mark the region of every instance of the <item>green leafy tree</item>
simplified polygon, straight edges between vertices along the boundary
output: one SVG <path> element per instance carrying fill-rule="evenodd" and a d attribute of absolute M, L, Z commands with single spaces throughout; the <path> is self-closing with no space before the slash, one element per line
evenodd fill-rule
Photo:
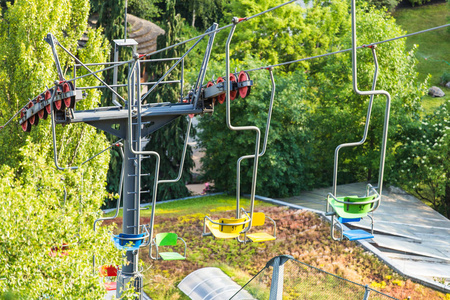
<path fill-rule="evenodd" d="M 99 228 L 96 234 L 92 231 L 93 222 L 99 215 L 99 209 L 105 196 L 105 182 L 109 156 L 104 153 L 75 171 L 57 171 L 54 167 L 50 118 L 42 121 L 29 133 L 23 133 L 16 119 L 0 131 L 2 139 L 0 146 L 0 201 L 2 220 L 0 227 L 0 277 L 6 278 L 0 282 L 0 294 L 11 290 L 19 299 L 40 299 L 44 298 L 67 299 L 101 299 L 106 292 L 99 282 L 98 273 L 92 270 L 92 254 L 96 254 L 98 263 L 119 264 L 119 255 L 112 245 L 107 228 Z M 86 30 L 89 7 L 89 1 L 76 0 L 64 2 L 36 0 L 32 1 L 17 1 L 8 6 L 0 23 L 0 100 L 0 123 L 4 124 L 16 111 L 57 79 L 51 48 L 43 39 L 51 31 L 60 43 L 85 62 L 97 62 L 106 60 L 108 45 L 103 43 L 103 37 L 98 30 L 88 30 L 89 41 L 84 49 L 77 49 L 77 41 Z M 62 166 L 76 166 L 107 146 L 105 136 L 92 127 L 82 124 L 56 127 L 58 163 Z M 81 110 L 99 106 L 100 93 L 92 89 L 76 107 Z M 57 49 L 64 72 L 69 72 L 73 66 L 73 60 L 59 48 Z M 95 78 L 86 78 L 76 82 L 80 86 L 97 83 Z"/>
<path fill-rule="evenodd" d="M 397 150 L 398 152 L 395 168 L 399 171 L 397 171 L 394 182 L 427 203 L 447 217 L 450 217 L 450 166 L 449 162 L 450 154 L 450 100 L 441 105 L 434 113 L 425 116 L 421 122 L 411 123 L 405 128 L 403 134 L 398 137 L 402 144 Z"/>
<path fill-rule="evenodd" d="M 210 27 L 214 22 L 218 22 L 222 17 L 222 13 L 223 9 L 222 4 L 222 0 L 181 0 L 182 1 L 177 1 L 176 10 L 191 26 L 196 28 L 201 31 L 206 29 Z"/>
<path fill-rule="evenodd" d="M 336 146 L 342 143 L 361 140 L 363 133 L 369 98 L 357 95 L 353 90 L 351 78 L 350 54 L 339 54 L 317 61 L 311 66 L 309 78 L 314 88 L 310 89 L 308 98 L 315 107 L 315 112 L 310 120 L 309 128 L 314 132 L 315 140 L 318 144 L 316 157 L 317 161 L 313 161 L 316 170 L 315 177 L 320 185 L 327 185 L 331 184 L 334 153 Z M 414 57 L 414 50 L 408 53 L 405 49 L 405 43 L 403 39 L 397 41 L 379 45 L 376 51 L 379 64 L 379 74 L 376 89 L 385 89 L 392 95 L 390 125 L 389 129 L 388 156 L 386 168 L 390 169 L 396 144 L 392 139 L 394 133 L 402 130 L 404 125 L 417 120 L 420 109 L 420 98 L 424 95 L 425 85 L 417 82 L 415 69 L 416 61 Z M 346 183 L 358 181 L 376 181 L 378 174 L 380 149 L 385 106 L 386 101 L 384 96 L 375 96 L 371 121 L 367 141 L 361 146 L 343 149 L 340 153 L 339 170 L 339 183 Z M 386 12 L 368 7 L 364 3 L 360 3 L 360 8 L 357 12 L 357 22 L 358 26 L 357 39 L 359 45 L 386 39 L 403 34 L 399 27 L 395 24 L 395 20 L 388 16 Z M 360 90 L 371 90 L 374 71 L 374 62 L 370 49 L 360 49 L 358 53 L 358 85 Z M 341 48 L 350 48 L 350 31 L 341 38 Z"/>
<path fill-rule="evenodd" d="M 164 127 L 158 130 L 149 136 L 149 141 L 144 149 L 158 152 L 161 158 L 160 171 L 159 176 L 160 180 L 165 179 L 176 179 L 180 166 L 182 153 L 188 122 L 185 117 L 180 117 Z M 192 153 L 192 149 L 188 145 L 182 178 L 176 183 L 162 184 L 158 187 L 158 200 L 173 199 L 188 196 L 189 192 L 185 185 L 190 179 L 190 170 L 194 164 L 191 157 Z M 166 1 L 167 9 L 166 7 L 165 18 L 169 21 L 165 30 L 167 34 L 158 37 L 158 50 L 178 42 L 182 39 L 180 35 L 183 25 L 181 16 L 175 12 L 175 1 Z M 174 86 L 167 84 L 162 84 L 150 95 L 148 102 L 178 102 L 180 98 L 180 89 Z M 143 161 L 143 173 L 148 173 L 152 175 L 142 178 L 142 184 L 145 189 L 152 190 L 154 177 L 155 163 L 155 159 L 151 158 Z M 168 70 L 171 65 L 170 63 L 160 63 L 148 69 L 153 70 L 152 78 L 158 79 Z M 185 47 L 181 46 L 161 52 L 158 56 L 162 58 L 173 57 L 179 57 L 185 52 Z M 180 75 L 179 68 L 175 68 L 170 75 L 170 78 L 178 79 Z M 152 194 L 144 194 L 143 197 L 147 196 L 150 200 Z M 191 134 L 195 134 L 194 130 Z"/>
<path fill-rule="evenodd" d="M 273 113 L 266 154 L 259 159 L 257 194 L 283 197 L 297 193 L 301 190 L 312 186 L 313 182 L 305 163 L 310 157 L 312 150 L 310 142 L 311 137 L 304 129 L 310 111 L 302 100 L 305 96 L 305 88 L 306 82 L 304 74 L 297 72 L 289 76 L 276 76 L 276 95 L 274 99 Z M 205 149 L 205 156 L 202 160 L 203 179 L 214 181 L 215 188 L 219 190 L 235 191 L 236 183 L 236 164 L 239 157 L 246 155 L 253 154 L 255 150 L 255 132 L 238 132 L 230 131 L 225 124 L 225 105 L 216 104 L 214 114 L 202 116 L 199 123 L 199 134 L 200 146 Z M 251 75 L 255 83 L 250 95 L 244 99 L 239 98 L 231 102 L 231 123 L 236 126 L 254 125 L 260 128 L 262 137 L 264 137 L 271 92 L 271 83 L 268 71 L 254 72 Z M 241 168 L 241 191 L 249 194 L 252 177 L 253 167 L 253 160 L 243 160 Z M 220 72 L 222 66 L 215 62 L 212 68 L 212 72 Z M 235 60 L 234 64 L 243 68 L 255 66 L 245 65 Z M 252 61 L 249 56 L 247 61 Z"/>
<path fill-rule="evenodd" d="M 290 109 L 296 102 L 292 100 L 282 100 L 283 106 L 289 109 L 281 112 L 274 112 L 273 123 L 277 122 L 277 118 L 301 118 L 295 114 L 308 115 L 299 123 L 291 123 L 301 129 L 292 131 L 289 122 L 285 124 L 286 128 L 274 129 L 271 134 L 276 135 L 282 131 L 301 137 L 300 141 L 287 141 L 291 145 L 296 142 L 295 148 L 302 149 L 305 156 L 289 164 L 292 169 L 298 168 L 302 172 L 308 172 L 308 177 L 298 182 L 297 188 L 288 188 L 282 195 L 291 195 L 301 189 L 331 185 L 334 151 L 339 144 L 351 141 L 359 141 L 362 136 L 369 97 L 362 97 L 355 94 L 352 87 L 350 55 L 346 53 L 312 60 L 306 64 L 300 64 L 288 68 L 304 70 L 307 80 L 301 81 L 297 78 L 300 73 L 286 73 L 284 81 L 298 82 L 306 88 L 297 101 L 309 109 L 305 112 Z M 420 107 L 420 97 L 424 94 L 425 86 L 416 81 L 414 51 L 406 53 L 403 39 L 386 44 L 380 45 L 377 50 L 380 68 L 377 89 L 386 89 L 392 94 L 390 134 L 401 133 L 404 125 L 417 120 Z M 299 52 L 304 57 L 317 55 L 336 50 L 349 48 L 351 44 L 349 4 L 341 1 L 331 1 L 326 4 L 317 3 L 304 14 L 301 23 L 302 33 L 285 36 L 289 43 L 304 46 Z M 357 181 L 376 180 L 379 166 L 379 153 L 381 141 L 385 102 L 385 97 L 376 96 L 368 139 L 363 146 L 343 150 L 340 154 L 339 184 Z M 208 118 L 203 119 L 200 126 L 206 132 L 200 135 L 202 145 L 206 149 L 205 166 L 206 178 L 214 181 L 220 189 L 233 190 L 232 180 L 219 171 L 217 166 L 214 170 L 209 170 L 214 164 L 223 165 L 224 156 L 237 152 L 239 139 L 235 138 L 228 143 L 220 143 L 220 150 L 213 144 L 226 140 L 225 136 L 229 133 L 224 123 L 207 122 Z M 358 21 L 358 44 L 366 44 L 400 35 L 403 33 L 387 13 L 368 6 L 363 2 L 359 2 L 357 15 Z M 374 67 L 372 55 L 369 49 L 358 50 L 358 85 L 361 90 L 371 90 Z M 259 62 L 259 53 L 271 52 L 277 46 L 254 42 L 257 52 L 255 60 Z M 245 48 L 243 38 L 238 33 L 239 27 L 236 31 L 237 43 L 233 37 L 232 45 L 236 58 L 236 51 Z M 277 58 L 269 58 L 268 62 L 252 63 L 258 66 L 284 61 L 283 52 L 273 51 Z M 270 40 L 272 35 L 277 35 L 278 31 L 272 31 L 266 28 L 265 33 L 256 34 L 256 37 L 246 36 L 247 40 L 263 38 Z M 390 170 L 397 143 L 389 141 L 388 163 L 386 167 Z M 269 173 L 275 169 L 267 170 L 261 166 L 260 172 L 267 172 L 268 180 L 264 182 L 264 186 L 279 179 Z M 247 107 L 241 107 L 236 114 L 243 118 L 254 118 L 254 116 L 241 116 L 247 113 Z M 232 6 L 238 11 L 246 5 L 252 7 L 247 1 L 242 1 Z M 278 195 L 279 189 L 267 188 L 267 195 Z M 244 65 L 243 59 L 235 61 L 232 67 Z M 243 27 L 253 28 L 250 22 L 259 19 L 252 19 Z M 282 157 L 286 155 L 281 149 L 276 155 Z M 221 68 L 216 68 L 214 73 L 222 75 Z M 278 86 L 277 94 L 287 92 Z M 280 19 L 278 24 L 285 24 L 286 19 Z M 214 112 L 220 116 L 221 107 Z M 292 87 L 286 84 L 286 88 L 295 91 Z M 231 12 L 230 14 L 241 16 L 242 14 Z M 258 93 L 258 85 L 252 90 Z M 252 122 L 236 122 L 240 124 L 248 124 Z M 246 63 L 253 58 L 245 57 Z M 278 146 L 269 144 L 268 149 Z M 267 99 L 257 94 L 258 99 Z M 246 137 L 247 143 L 253 139 Z M 263 191 L 258 188 L 258 194 Z M 219 136 L 218 140 L 212 136 Z"/>

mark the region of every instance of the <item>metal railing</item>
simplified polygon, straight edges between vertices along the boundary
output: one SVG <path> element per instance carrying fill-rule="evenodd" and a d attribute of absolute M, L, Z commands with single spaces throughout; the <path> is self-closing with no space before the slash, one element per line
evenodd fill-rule
<path fill-rule="evenodd" d="M 299 261 L 288 255 L 281 255 L 270 260 L 263 269 L 259 272 L 242 287 L 256 299 L 260 300 L 264 299 L 275 300 L 307 299 L 330 300 L 353 300 L 357 299 L 366 300 L 379 300 L 398 299 L 373 289 L 367 285 L 363 285 L 349 280 L 328 272 Z M 234 299 L 234 295 L 229 299 Z"/>

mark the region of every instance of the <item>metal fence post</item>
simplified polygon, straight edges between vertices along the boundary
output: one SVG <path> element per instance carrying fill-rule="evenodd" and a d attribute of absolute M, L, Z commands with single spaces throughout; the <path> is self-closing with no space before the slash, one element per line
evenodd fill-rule
<path fill-rule="evenodd" d="M 283 255 L 272 258 L 266 265 L 266 267 L 271 266 L 273 267 L 272 279 L 271 284 L 270 295 L 269 300 L 282 300 L 283 291 L 284 267 L 284 263 L 293 258 L 292 256 L 286 255 Z"/>
<path fill-rule="evenodd" d="M 366 285 L 365 288 L 365 292 L 363 300 L 365 300 L 369 299 L 370 291 L 370 289 L 368 285 Z"/>

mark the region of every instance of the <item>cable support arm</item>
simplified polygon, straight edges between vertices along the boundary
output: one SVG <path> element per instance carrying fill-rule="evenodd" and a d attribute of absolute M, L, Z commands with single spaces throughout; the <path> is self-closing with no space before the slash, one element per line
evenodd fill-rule
<path fill-rule="evenodd" d="M 115 213 L 114 216 L 110 217 L 99 218 L 94 221 L 93 228 L 94 232 L 96 232 L 96 226 L 97 222 L 107 220 L 111 220 L 117 218 L 118 215 L 120 210 L 120 200 L 122 196 L 123 185 L 124 177 L 124 167 L 125 169 L 124 159 L 123 144 L 119 142 L 117 142 L 114 144 L 120 148 L 120 154 L 122 158 L 122 166 L 120 176 L 119 185 L 118 196 Z M 95 253 L 93 256 L 93 264 L 94 274 L 95 272 Z"/>
<path fill-rule="evenodd" d="M 136 118 L 140 118 L 141 103 L 140 86 L 139 77 L 133 75 L 140 72 L 140 66 L 139 61 L 136 57 L 135 61 L 130 69 L 128 76 L 128 96 L 129 100 L 128 105 L 128 125 L 127 123 L 128 131 L 128 136 L 131 141 L 133 136 L 132 111 L 132 102 L 136 103 L 137 109 L 137 113 Z M 133 144 L 130 140 L 130 143 L 128 143 L 130 152 L 138 156 L 142 155 L 155 156 L 156 160 L 155 163 L 155 171 L 153 187 L 152 204 L 152 211 L 150 223 L 149 235 L 150 241 L 153 239 L 154 223 L 156 204 L 157 190 L 159 178 L 160 160 L 160 156 L 158 152 L 154 151 L 143 151 L 139 149 L 137 150 L 133 148 Z M 136 85 L 138 86 L 137 90 L 137 94 L 135 98 L 135 90 L 131 87 Z M 137 205 L 137 210 L 138 216 L 140 211 L 140 205 Z M 137 77 L 136 83 L 132 82 Z M 137 136 L 137 140 L 139 140 L 141 136 Z M 137 196 L 139 200 L 139 190 Z"/>
<path fill-rule="evenodd" d="M 160 82 L 164 80 L 167 76 L 180 62 L 184 60 L 184 59 L 200 42 L 203 39 L 204 35 L 189 49 L 183 54 L 165 74 L 150 88 L 148 92 L 141 97 L 139 98 L 141 103 L 157 86 L 158 86 Z M 135 56 L 135 60 L 131 69 L 133 71 L 140 58 Z M 130 79 L 132 72 L 130 72 L 129 75 L 128 80 Z M 154 53 L 155 52 L 151 53 L 154 54 Z"/>
<path fill-rule="evenodd" d="M 160 180 L 159 179 L 158 184 L 163 183 L 173 183 L 178 182 L 181 178 L 183 171 L 186 154 L 187 150 L 188 140 L 190 135 L 190 131 L 193 117 L 189 117 L 189 120 L 187 130 L 185 136 L 184 146 L 180 165 L 178 175 L 175 179 Z"/>
<path fill-rule="evenodd" d="M 382 141 L 380 157 L 380 162 L 378 184 L 380 199 L 377 205 L 372 211 L 377 209 L 381 202 L 382 188 L 383 184 L 384 170 L 386 151 L 388 130 L 389 122 L 391 95 L 385 90 L 362 91 L 359 90 L 357 84 L 357 66 L 356 43 L 356 9 L 355 0 L 352 0 L 352 8 L 351 12 L 352 24 L 352 66 L 353 88 L 356 93 L 360 95 L 385 95 L 386 99 L 385 117 L 384 120 Z"/>
<path fill-rule="evenodd" d="M 258 157 L 262 157 L 265 153 L 268 140 L 270 125 L 273 107 L 273 104 L 276 87 L 273 75 L 273 69 L 271 68 L 266 68 L 269 72 L 272 85 L 271 98 L 270 98 L 268 115 L 267 120 L 264 139 L 261 152 L 258 155 Z M 239 158 L 237 162 L 237 179 L 239 183 L 240 181 L 240 170 L 241 162 L 245 159 L 250 159 L 255 157 L 255 155 L 247 155 Z M 240 195 L 240 185 L 237 185 L 237 195 Z M 246 229 L 245 232 L 246 232 L 250 229 Z"/>

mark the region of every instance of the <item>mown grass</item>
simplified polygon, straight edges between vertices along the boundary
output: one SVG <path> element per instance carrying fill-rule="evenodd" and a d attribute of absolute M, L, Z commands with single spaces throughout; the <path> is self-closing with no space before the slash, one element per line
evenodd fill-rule
<path fill-rule="evenodd" d="M 206 214 L 214 218 L 234 216 L 236 202 L 234 196 L 220 195 L 157 204 L 155 223 L 155 233 L 164 232 L 175 232 L 188 243 L 187 261 L 155 261 L 150 259 L 148 247 L 140 250 L 140 257 L 143 266 L 144 290 L 154 299 L 189 299 L 177 287 L 180 281 L 191 272 L 204 267 L 217 267 L 221 269 L 239 284 L 243 285 L 263 268 L 268 260 L 278 255 L 288 254 L 301 261 L 362 284 L 376 285 L 381 282 L 386 282 L 382 286 L 383 292 L 402 299 L 410 296 L 415 300 L 425 295 L 430 299 L 444 299 L 442 294 L 405 280 L 353 242 L 347 241 L 338 242 L 332 241 L 329 235 L 330 228 L 328 223 L 324 223 L 317 215 L 306 211 L 289 209 L 285 207 L 280 207 L 259 201 L 255 202 L 256 211 L 262 211 L 277 222 L 277 240 L 272 242 L 239 244 L 236 240 L 215 240 L 210 237 L 202 237 L 203 219 Z M 301 278 L 302 289 L 292 285 L 286 288 L 286 299 L 313 299 L 307 295 L 318 295 L 323 292 L 322 278 L 314 276 L 303 276 L 299 273 L 302 269 L 287 275 L 296 282 Z M 270 270 L 267 274 L 259 277 L 247 290 L 259 295 L 264 300 L 270 285 Z M 141 224 L 150 222 L 150 211 L 142 211 Z M 241 205 L 249 209 L 249 199 L 242 199 Z M 123 219 L 120 217 L 113 221 L 121 228 Z M 272 227 L 254 229 L 271 232 Z M 346 299 L 355 299 L 349 294 Z M 328 290 L 335 289 L 329 285 Z M 182 251 L 182 247 L 174 250 Z M 113 223 L 108 221 L 103 224 Z"/>
<path fill-rule="evenodd" d="M 429 86 L 440 86 L 440 77 L 445 71 L 450 72 L 450 30 L 447 28 L 437 30 L 409 37 L 405 40 L 408 50 L 412 49 L 415 44 L 419 46 L 416 55 L 418 62 L 417 70 L 419 73 L 419 80 L 424 81 L 427 77 L 429 73 L 432 76 L 429 82 Z M 446 24 L 450 21 L 446 20 L 449 15 L 449 6 L 445 3 L 421 6 L 411 8 L 402 8 L 395 11 L 393 15 L 399 25 L 409 33 L 411 33 Z M 434 98 L 430 96 L 425 96 L 422 101 L 423 106 L 426 112 L 432 112 L 446 100 L 450 100 L 450 88 L 440 87 L 447 96 L 439 98 Z"/>

